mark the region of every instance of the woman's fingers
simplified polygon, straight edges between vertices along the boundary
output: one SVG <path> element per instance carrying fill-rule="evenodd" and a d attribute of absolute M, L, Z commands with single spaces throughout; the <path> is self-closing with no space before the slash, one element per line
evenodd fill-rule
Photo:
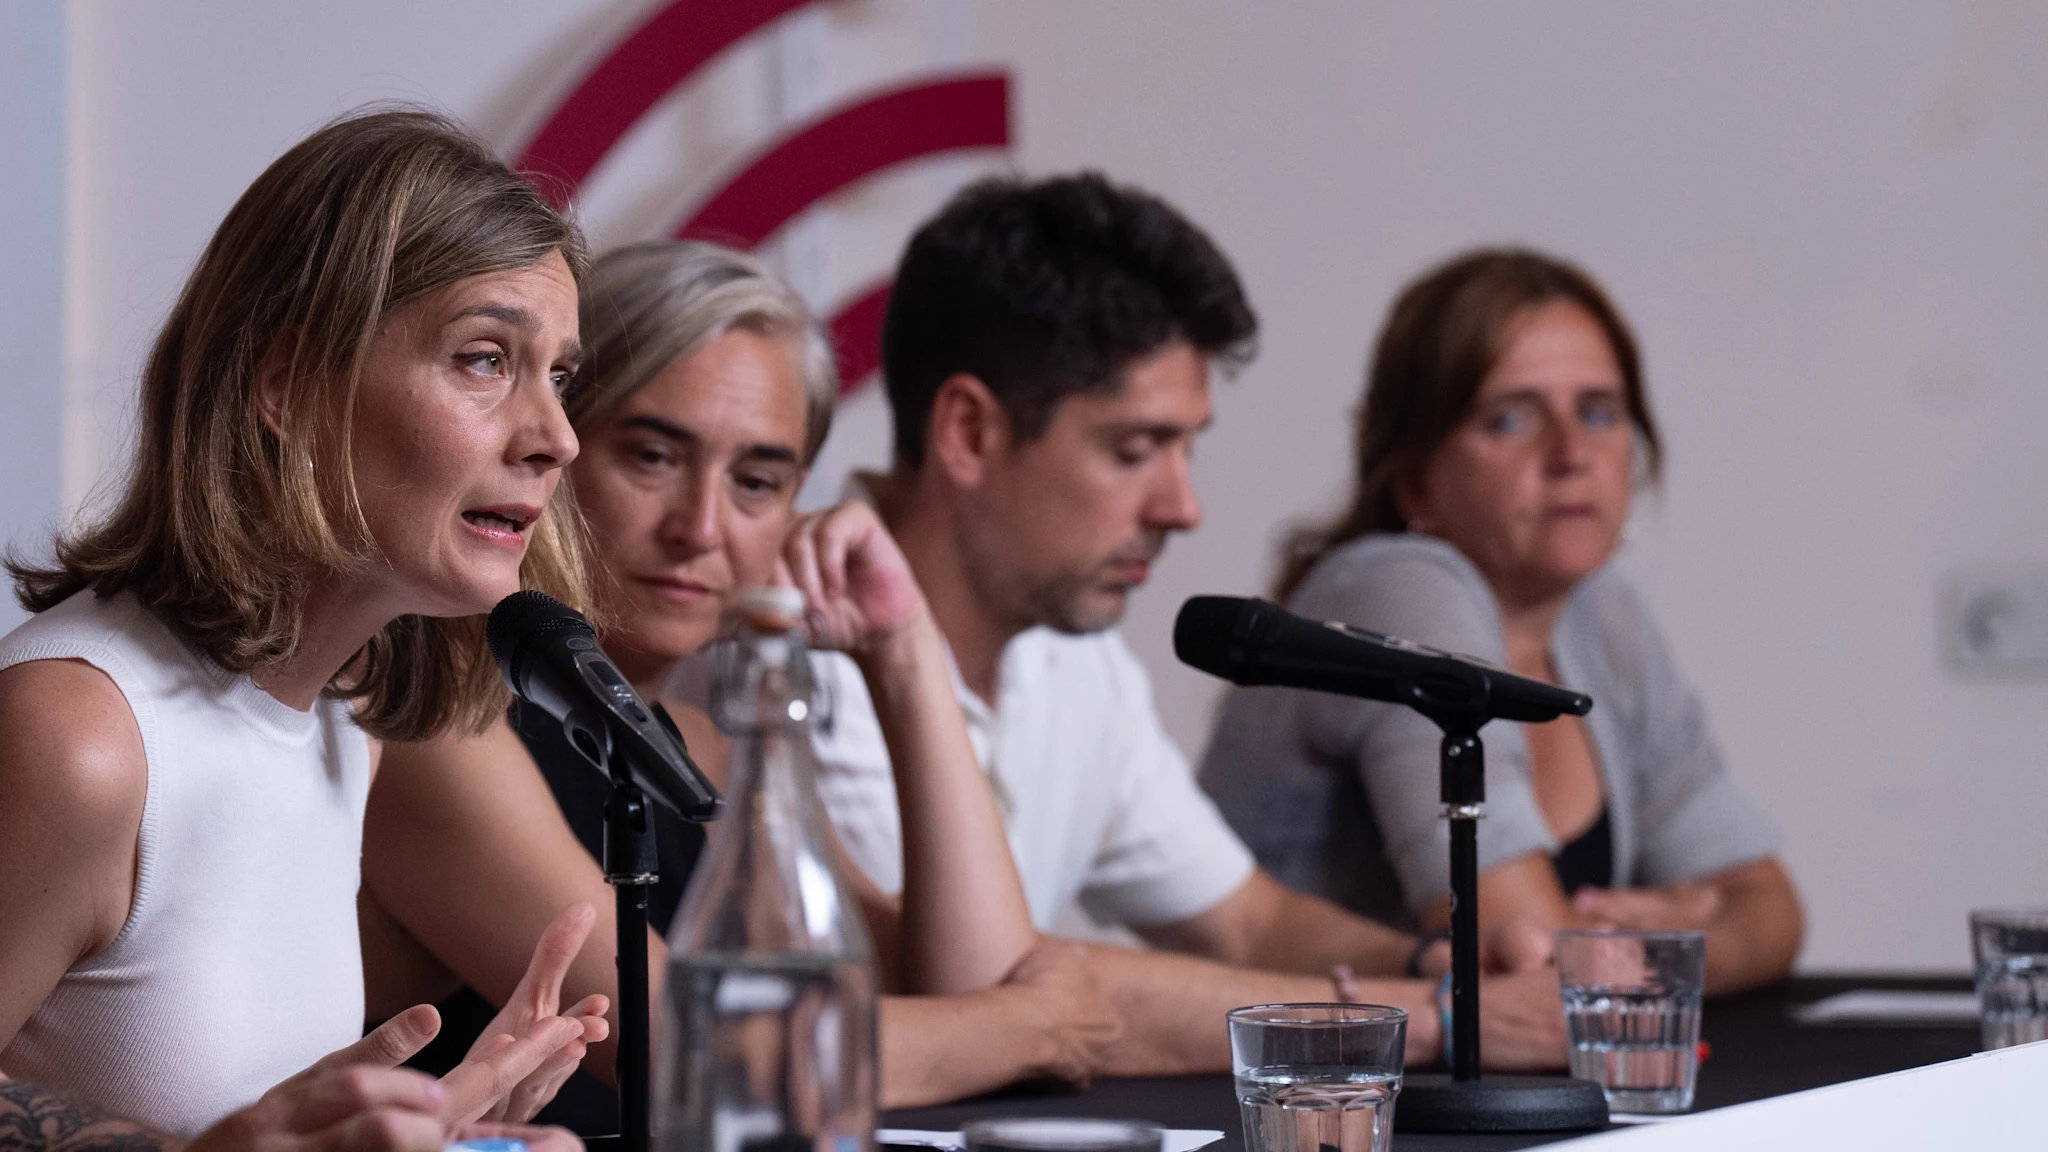
<path fill-rule="evenodd" d="M 587 1051 L 587 1045 L 579 1040 L 566 1045 L 531 1074 L 510 1094 L 502 1114 L 491 1118 L 517 1122 L 529 1120 L 545 1106 L 579 1065 Z"/>
<path fill-rule="evenodd" d="M 818 527 L 816 547 L 822 592 L 829 598 L 835 601 L 846 596 L 849 590 L 848 556 L 856 540 L 865 530 L 865 525 L 852 510 L 865 508 L 861 505 L 840 505 L 825 516 Z"/>
<path fill-rule="evenodd" d="M 602 1042 L 609 1034 L 609 1022 L 604 1018 L 611 1004 L 604 994 L 591 994 L 562 1015 L 574 1019 L 581 1019 L 584 1023 L 583 1040 L 587 1043 Z"/>
<path fill-rule="evenodd" d="M 361 1064 L 390 1068 L 402 1063 L 426 1045 L 439 1032 L 440 1020 L 437 1010 L 429 1005 L 417 1005 L 391 1018 L 358 1041 L 319 1060 L 301 1075 L 305 1076 Z"/>
<path fill-rule="evenodd" d="M 572 963 L 580 952 L 595 921 L 595 908 L 588 904 L 577 904 L 564 909 L 541 934 L 527 969 L 508 1004 L 523 1006 L 535 1019 L 555 1015 L 560 998 L 562 984 Z"/>
<path fill-rule="evenodd" d="M 522 1036 L 513 1037 L 502 1034 L 483 1044 L 464 1062 L 441 1079 L 447 1095 L 442 1115 L 452 1124 L 469 1123 L 501 1107 L 514 1090 L 561 1049 L 573 1043 L 581 1043 L 583 1023 L 564 1017 L 552 1016 L 540 1021 Z"/>

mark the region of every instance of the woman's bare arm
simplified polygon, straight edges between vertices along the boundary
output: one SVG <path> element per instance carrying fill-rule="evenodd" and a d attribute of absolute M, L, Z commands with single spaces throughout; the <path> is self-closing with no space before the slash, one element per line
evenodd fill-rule
<path fill-rule="evenodd" d="M 1582 889 L 1567 901 L 1548 857 L 1533 852 L 1487 869 L 1480 877 L 1480 921 L 1483 935 L 1533 927 L 1545 930 L 1606 925 L 1649 930 L 1702 930 L 1708 936 L 1706 984 L 1709 993 L 1736 992 L 1789 974 L 1803 935 L 1803 913 L 1789 878 L 1775 857 L 1755 860 L 1702 879 L 1651 888 Z M 1424 917 L 1425 925 L 1440 928 L 1448 923 L 1448 899 L 1439 899 Z"/>
<path fill-rule="evenodd" d="M 1803 937 L 1803 912 L 1790 878 L 1774 856 L 1736 866 L 1706 878 L 1657 888 L 1609 890 L 1585 889 L 1575 895 L 1574 907 L 1581 920 L 1640 929 L 1697 929 L 1707 933 L 1706 986 L 1709 993 L 1735 992 L 1789 975 Z"/>
<path fill-rule="evenodd" d="M 129 917 L 135 891 L 139 835 L 148 786 L 147 760 L 134 715 L 120 689 L 100 670 L 75 660 L 38 660 L 0 670 L 0 1050 L 4 1048 L 72 966 L 108 946 Z"/>

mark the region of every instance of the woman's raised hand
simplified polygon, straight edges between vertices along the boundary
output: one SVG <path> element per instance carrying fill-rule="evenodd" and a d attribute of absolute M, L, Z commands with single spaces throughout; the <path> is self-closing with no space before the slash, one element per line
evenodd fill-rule
<path fill-rule="evenodd" d="M 505 1005 L 473 1045 L 463 1062 L 441 1080 L 449 1100 L 444 1114 L 453 1129 L 480 1121 L 525 1122 L 547 1104 L 578 1065 L 590 1044 L 603 1040 L 610 1030 L 604 1017 L 610 1003 L 604 995 L 591 994 L 567 1012 L 558 1012 L 562 982 L 595 922 L 595 910 L 586 903 L 565 908 L 542 933 L 524 976 Z"/>
<path fill-rule="evenodd" d="M 507 1086 L 495 1095 L 506 1097 L 531 1080 L 567 1047 L 568 1034 L 582 1035 L 583 1027 L 559 1016 L 515 1039 L 507 1036 L 484 1057 L 473 1056 L 443 1081 L 398 1065 L 425 1046 L 440 1030 L 439 1015 L 431 1006 L 420 1005 L 398 1014 L 358 1041 L 331 1054 L 265 1093 L 257 1102 L 221 1120 L 194 1139 L 184 1152 L 439 1152 L 449 1140 L 489 1134 L 514 1134 L 546 1152 L 572 1152 L 578 1142 L 566 1130 L 474 1124 L 475 1096 L 492 1084 Z M 590 919 L 585 915 L 580 929 L 587 934 Z"/>
<path fill-rule="evenodd" d="M 782 560 L 783 575 L 807 597 L 807 623 L 813 644 L 859 655 L 900 632 L 925 609 L 923 596 L 900 549 L 870 506 L 859 502 L 848 502 L 799 518 L 786 539 Z"/>

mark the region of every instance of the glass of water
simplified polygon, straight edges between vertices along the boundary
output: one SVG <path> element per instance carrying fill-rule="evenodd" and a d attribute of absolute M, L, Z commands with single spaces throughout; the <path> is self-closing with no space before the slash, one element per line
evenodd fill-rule
<path fill-rule="evenodd" d="M 1386 1152 L 1391 1142 L 1395 1101 L 1402 1079 L 1407 1013 L 1400 1008 L 1362 1004 L 1311 1003 L 1262 1005 L 1237 1009 L 1227 1014 L 1235 1085 L 1241 1108 L 1247 1152 Z"/>
<path fill-rule="evenodd" d="M 2048 909 L 1981 909 L 1970 913 L 1976 991 L 1979 999 L 1983 1045 L 1986 1051 L 2048 1038 Z"/>
<path fill-rule="evenodd" d="M 1612 1113 L 1662 1114 L 1686 1111 L 1694 1098 L 1704 976 L 1705 934 L 1695 931 L 1569 930 L 1556 934 L 1556 959 L 1568 1036 L 1571 1075 L 1601 1084 Z"/>

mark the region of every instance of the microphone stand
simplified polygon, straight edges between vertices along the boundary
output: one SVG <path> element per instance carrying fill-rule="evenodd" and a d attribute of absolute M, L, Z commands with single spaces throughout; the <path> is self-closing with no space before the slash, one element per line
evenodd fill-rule
<path fill-rule="evenodd" d="M 598 764 L 611 776 L 611 792 L 605 808 L 606 823 L 603 858 L 604 879 L 615 888 L 619 1028 L 616 1067 L 620 1113 L 620 1152 L 649 1152 L 651 1115 L 649 1098 L 651 1023 L 647 936 L 649 928 L 649 892 L 659 878 L 655 834 L 647 800 L 621 757 L 604 756 Z"/>
<path fill-rule="evenodd" d="M 1607 1127 L 1609 1117 L 1603 1090 L 1592 1081 L 1550 1076 L 1502 1075 L 1481 1078 L 1477 830 L 1484 806 L 1484 751 L 1477 731 L 1491 718 L 1486 673 L 1475 668 L 1464 683 L 1416 683 L 1409 705 L 1438 724 L 1443 734 L 1440 750 L 1440 793 L 1449 827 L 1452 898 L 1451 925 L 1451 1020 L 1446 1042 L 1450 1072 L 1405 1075 L 1395 1119 L 1397 1130 L 1428 1132 L 1526 1132 L 1587 1130 Z"/>

